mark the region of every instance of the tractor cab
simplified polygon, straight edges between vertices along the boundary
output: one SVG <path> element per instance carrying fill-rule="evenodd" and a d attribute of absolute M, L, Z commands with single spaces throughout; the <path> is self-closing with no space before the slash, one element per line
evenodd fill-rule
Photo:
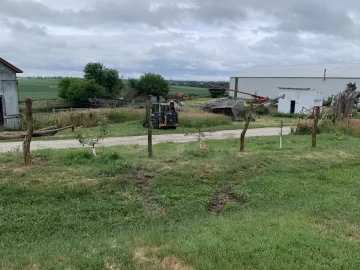
<path fill-rule="evenodd" d="M 175 109 L 175 103 L 173 102 L 168 103 L 154 103 L 152 104 L 151 117 L 152 125 L 154 129 L 176 128 L 178 125 L 178 114 Z M 143 123 L 143 127 L 148 127 L 148 123 L 147 121 Z"/>

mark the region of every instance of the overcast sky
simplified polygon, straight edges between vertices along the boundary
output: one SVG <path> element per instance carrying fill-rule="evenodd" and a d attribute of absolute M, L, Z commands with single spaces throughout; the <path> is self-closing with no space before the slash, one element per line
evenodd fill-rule
<path fill-rule="evenodd" d="M 208 0 L 37 0 L 0 0 L 0 56 L 24 70 L 24 76 L 46 75 L 82 76 L 83 66 L 88 62 L 101 62 L 106 66 L 118 69 L 123 77 L 136 77 L 145 72 L 159 73 L 168 79 L 227 80 L 245 68 L 255 65 L 330 63 L 358 63 L 360 59 L 360 0 L 226 0 L 220 1 Z"/>

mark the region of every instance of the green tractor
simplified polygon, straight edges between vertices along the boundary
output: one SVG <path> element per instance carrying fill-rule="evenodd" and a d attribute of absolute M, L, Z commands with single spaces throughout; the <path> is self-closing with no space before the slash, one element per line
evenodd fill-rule
<path fill-rule="evenodd" d="M 154 103 L 152 104 L 151 115 L 151 119 L 152 127 L 155 129 L 176 129 L 177 126 L 178 128 L 178 114 L 175 109 L 175 103 L 173 102 L 168 103 L 170 104 L 164 103 Z M 148 128 L 149 123 L 146 121 L 143 123 L 143 127 Z"/>

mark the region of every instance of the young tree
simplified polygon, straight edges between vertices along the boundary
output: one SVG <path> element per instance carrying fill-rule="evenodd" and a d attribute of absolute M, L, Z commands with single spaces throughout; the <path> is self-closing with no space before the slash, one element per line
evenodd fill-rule
<path fill-rule="evenodd" d="M 170 89 L 169 84 L 161 75 L 152 73 L 146 73 L 141 76 L 137 86 L 137 88 L 140 94 L 152 95 L 157 96 L 162 96 L 167 97 L 169 93 Z"/>
<path fill-rule="evenodd" d="M 100 126 L 99 132 L 98 134 L 94 134 L 89 132 L 89 130 L 87 130 L 83 133 L 81 131 L 77 133 L 77 138 L 80 144 L 84 145 L 88 145 L 92 147 L 92 150 L 93 156 L 96 156 L 96 151 L 95 146 L 102 140 L 103 140 L 106 135 L 108 131 L 108 120 L 105 116 L 101 116 L 101 118 L 99 122 L 98 123 L 99 128 Z"/>
<path fill-rule="evenodd" d="M 205 137 L 205 133 L 202 132 L 202 129 L 206 127 L 206 123 L 205 123 L 204 119 L 197 119 L 199 120 L 194 120 L 192 123 L 193 127 L 195 127 L 198 131 L 198 139 L 197 137 L 199 144 L 199 149 L 202 150 L 203 146 L 204 139 Z"/>

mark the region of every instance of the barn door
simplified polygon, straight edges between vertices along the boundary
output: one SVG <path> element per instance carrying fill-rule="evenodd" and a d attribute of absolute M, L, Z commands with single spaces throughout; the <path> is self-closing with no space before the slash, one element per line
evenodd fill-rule
<path fill-rule="evenodd" d="M 4 97 L 0 96 L 0 126 L 3 126 L 4 124 L 4 113 L 3 102 L 3 98 Z"/>
<path fill-rule="evenodd" d="M 293 114 L 295 113 L 295 109 L 296 101 L 292 100 L 291 99 L 290 109 L 290 113 Z"/>

